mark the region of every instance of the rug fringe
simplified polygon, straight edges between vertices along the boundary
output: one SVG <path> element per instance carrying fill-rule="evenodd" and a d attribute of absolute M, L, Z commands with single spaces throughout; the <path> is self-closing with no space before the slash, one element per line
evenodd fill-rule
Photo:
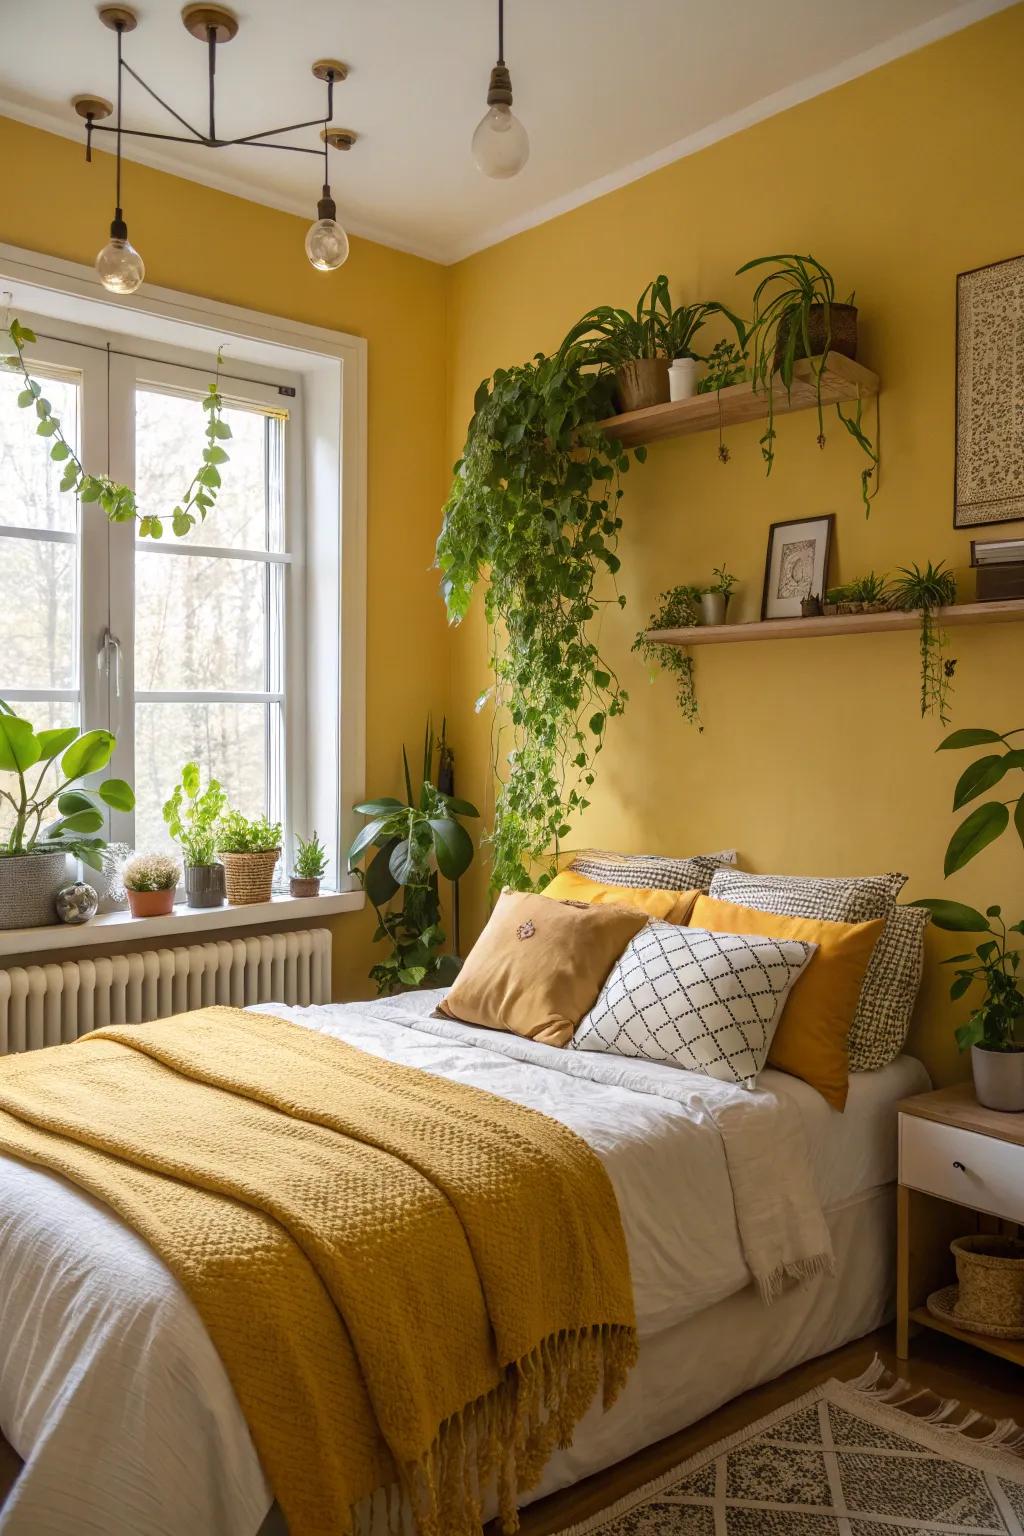
<path fill-rule="evenodd" d="M 961 1400 L 954 1398 L 942 1399 L 928 1388 L 914 1388 L 910 1382 L 891 1371 L 877 1355 L 860 1377 L 843 1384 L 846 1388 L 871 1401 L 904 1411 L 910 1410 L 908 1415 L 918 1423 L 929 1424 L 944 1435 L 962 1437 L 970 1445 L 1024 1454 L 1024 1426 L 1013 1419 L 991 1420 L 976 1410 L 966 1410 L 956 1422 L 950 1422 L 961 1407 Z M 934 1405 L 926 1412 L 914 1412 L 910 1405 L 934 1398 Z M 992 1424 L 991 1428 L 984 1436 L 966 1433 L 979 1423 Z"/>

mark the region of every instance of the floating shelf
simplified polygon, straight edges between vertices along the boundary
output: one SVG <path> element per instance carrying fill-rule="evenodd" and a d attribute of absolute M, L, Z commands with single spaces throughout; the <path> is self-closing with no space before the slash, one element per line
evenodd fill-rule
<path fill-rule="evenodd" d="M 920 623 L 919 612 L 884 611 L 876 613 L 847 614 L 812 618 L 789 618 L 748 623 L 646 631 L 647 641 L 683 647 L 706 644 L 722 644 L 765 640 L 804 639 L 838 635 L 916 629 Z M 936 621 L 944 627 L 971 624 L 985 624 L 1024 621 L 1024 598 L 956 605 L 935 610 Z"/>
<path fill-rule="evenodd" d="M 606 434 L 630 448 L 670 438 L 715 429 L 767 418 L 767 397 L 763 391 L 755 392 L 749 381 L 723 388 L 719 394 L 712 392 L 611 417 L 599 424 Z M 825 356 L 821 382 L 822 403 L 848 402 L 877 395 L 880 385 L 878 376 L 860 364 L 834 351 Z M 802 359 L 795 362 L 792 389 L 788 394 L 777 373 L 773 380 L 774 408 L 777 415 L 815 407 L 817 399 L 815 372 L 818 359 Z"/>

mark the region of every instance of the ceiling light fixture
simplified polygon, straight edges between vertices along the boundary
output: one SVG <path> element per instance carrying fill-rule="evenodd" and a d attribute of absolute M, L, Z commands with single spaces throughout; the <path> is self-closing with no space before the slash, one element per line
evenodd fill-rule
<path fill-rule="evenodd" d="M 305 244 L 310 263 L 318 270 L 336 270 L 348 258 L 349 240 L 338 220 L 329 182 L 328 149 L 350 149 L 358 137 L 350 130 L 333 127 L 333 87 L 347 78 L 347 65 L 335 60 L 319 60 L 312 67 L 312 74 L 327 85 L 326 116 L 228 139 L 219 137 L 216 128 L 216 67 L 218 47 L 236 37 L 240 22 L 230 10 L 219 5 L 188 4 L 181 13 L 186 31 L 206 45 L 209 107 L 208 132 L 202 133 L 165 101 L 123 58 L 123 36 L 138 25 L 138 15 L 128 6 L 101 6 L 99 19 L 117 35 L 116 123 L 109 127 L 102 122 L 116 110 L 110 102 L 96 95 L 75 96 L 71 104 L 86 123 L 86 160 L 91 161 L 94 132 L 108 132 L 116 135 L 116 179 L 115 212 L 110 228 L 110 240 L 96 258 L 96 269 L 105 288 L 121 296 L 135 292 L 145 277 L 145 262 L 129 241 L 121 201 L 122 137 L 197 145 L 210 149 L 242 146 L 324 156 L 324 182 L 315 222 L 307 233 Z M 122 121 L 122 83 L 127 72 L 189 135 L 124 128 Z M 321 128 L 322 149 L 274 141 L 281 135 L 316 126 Z"/>
<path fill-rule="evenodd" d="M 503 179 L 517 175 L 529 158 L 529 140 L 525 128 L 511 110 L 513 99 L 510 74 L 504 60 L 504 0 L 498 0 L 498 60 L 491 72 L 487 97 L 488 110 L 474 132 L 471 148 L 474 161 L 481 172 L 492 178 Z"/>

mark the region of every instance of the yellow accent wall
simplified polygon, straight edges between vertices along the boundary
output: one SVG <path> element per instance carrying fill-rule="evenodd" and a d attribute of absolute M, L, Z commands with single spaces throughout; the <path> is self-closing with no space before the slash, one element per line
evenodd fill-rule
<path fill-rule="evenodd" d="M 632 695 L 626 716 L 611 723 L 590 810 L 572 842 L 639 851 L 687 852 L 736 846 L 747 869 L 825 875 L 903 869 L 909 897 L 942 894 L 1024 916 L 1024 851 L 1010 837 L 944 884 L 941 859 L 951 829 L 951 788 L 969 756 L 933 752 L 944 730 L 918 713 L 915 635 L 911 633 L 701 648 L 694 651 L 705 729 L 699 736 L 681 720 L 665 677 L 653 682 L 629 646 L 663 588 L 706 578 L 723 560 L 742 580 L 737 619 L 757 615 L 770 522 L 831 511 L 838 517 L 832 581 L 928 558 L 955 566 L 964 596 L 973 597 L 968 534 L 952 528 L 954 425 L 954 292 L 956 272 L 1024 252 L 1022 179 L 1024 7 L 1018 6 L 460 263 L 449 275 L 449 459 L 460 450 L 475 386 L 495 368 L 555 347 L 570 323 L 595 302 L 629 303 L 658 271 L 669 274 L 676 300 L 716 297 L 746 312 L 753 283 L 732 275 L 743 260 L 774 251 L 811 251 L 834 272 L 842 296 L 855 287 L 860 312 L 862 360 L 882 375 L 882 486 L 867 522 L 858 495 L 859 453 L 832 415 L 825 451 L 817 449 L 812 413 L 780 419 L 776 468 L 766 482 L 752 424 L 729 433 L 732 462 L 720 465 L 713 433 L 659 445 L 624 480 L 621 588 L 629 598 L 626 612 L 608 611 L 600 642 Z M 954 725 L 1024 726 L 1024 626 L 956 629 Z M 462 747 L 461 793 L 485 797 L 489 721 L 474 716 L 473 701 L 488 678 L 479 608 L 453 640 L 451 690 L 452 737 Z M 937 959 L 965 946 L 934 935 L 911 1043 L 941 1080 L 963 1072 L 950 1036 L 954 1019 Z M 479 923 L 484 897 L 478 880 L 469 910 Z M 992 536 L 1021 534 L 1021 524 L 993 527 Z M 558 148 L 536 142 L 537 157 Z"/>
<path fill-rule="evenodd" d="M 308 221 L 131 163 L 125 167 L 125 205 L 133 241 L 145 256 L 148 280 L 165 287 L 367 337 L 369 348 L 367 787 L 374 794 L 400 791 L 402 741 L 418 751 L 428 708 L 439 718 L 446 704 L 449 639 L 430 566 L 446 472 L 444 379 L 444 268 L 356 237 L 345 269 L 332 275 L 313 271 L 302 249 Z M 0 240 L 90 265 L 106 236 L 113 195 L 113 161 L 101 152 L 87 166 L 81 145 L 0 117 L 0 164 L 3 168 Z M 372 989 L 366 979 L 374 920 L 372 913 L 334 919 L 335 995 L 364 995 Z"/>

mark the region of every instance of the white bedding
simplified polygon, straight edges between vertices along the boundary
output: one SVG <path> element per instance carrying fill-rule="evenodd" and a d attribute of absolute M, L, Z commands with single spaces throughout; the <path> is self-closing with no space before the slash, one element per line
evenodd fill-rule
<path fill-rule="evenodd" d="M 271 1497 L 226 1375 L 193 1307 L 154 1253 L 108 1209 L 54 1175 L 0 1157 L 0 1430 L 27 1464 L 0 1519 L 3 1536 L 67 1536 L 70 1531 L 118 1536 L 255 1536 Z M 630 1258 L 641 1339 L 649 1339 L 748 1288 L 750 1276 L 733 1212 L 733 1197 L 723 1142 L 709 1104 L 736 1091 L 663 1065 L 630 1062 L 621 1081 L 595 1081 L 568 1068 L 567 1054 L 496 1036 L 455 1024 L 439 1037 L 434 1021 L 393 1023 L 380 1005 L 297 1009 L 268 1004 L 266 1011 L 342 1035 L 365 1049 L 463 1080 L 533 1107 L 573 1127 L 602 1159 L 617 1192 Z M 926 1082 L 921 1066 L 904 1058 L 887 1070 L 855 1079 L 846 1116 L 837 1116 L 811 1088 L 779 1073 L 763 1074 L 786 1135 L 805 1138 L 819 1202 L 830 1209 L 895 1176 L 895 1100 Z M 426 1013 L 434 999 L 421 993 L 415 1004 Z"/>

